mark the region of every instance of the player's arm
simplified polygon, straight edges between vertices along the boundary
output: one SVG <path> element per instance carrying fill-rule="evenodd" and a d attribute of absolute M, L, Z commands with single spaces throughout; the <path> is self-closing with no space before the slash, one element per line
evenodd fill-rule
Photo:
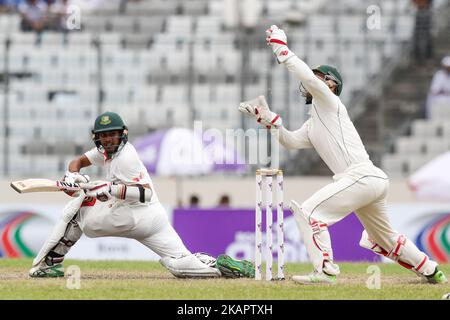
<path fill-rule="evenodd" d="M 306 63 L 296 56 L 287 46 L 287 37 L 283 30 L 274 25 L 266 31 L 266 39 L 267 43 L 272 49 L 277 59 L 278 63 L 283 63 L 296 77 L 303 85 L 313 97 L 316 100 L 320 101 L 320 105 L 323 107 L 330 107 L 335 108 L 336 97 L 327 85 L 327 84 L 317 77 Z"/>
<path fill-rule="evenodd" d="M 119 199 L 126 200 L 138 201 L 142 203 L 147 203 L 151 201 L 153 195 L 153 191 L 148 183 L 143 185 L 139 184 L 134 185 L 116 184 L 118 185 L 113 184 L 111 187 L 111 195 Z"/>
<path fill-rule="evenodd" d="M 96 148 L 92 148 L 92 149 L 88 151 L 82 155 L 72 160 L 69 164 L 68 169 L 65 174 L 63 180 L 67 182 L 74 183 L 81 182 L 86 183 L 90 180 L 88 176 L 80 173 L 80 169 L 93 165 L 98 166 L 102 166 L 105 164 L 104 157 Z"/>
<path fill-rule="evenodd" d="M 113 197 L 123 200 L 138 201 L 142 203 L 146 203 L 151 202 L 153 194 L 150 184 L 143 180 L 139 181 L 142 174 L 140 171 L 140 163 L 137 154 L 130 153 L 120 158 L 115 174 L 117 179 L 123 183 L 100 182 L 96 185 L 90 188 L 86 193 L 87 196 L 95 197 L 101 201 L 105 201 Z"/>
<path fill-rule="evenodd" d="M 99 181 L 92 184 L 86 192 L 86 196 L 94 197 L 101 201 L 106 201 L 114 197 L 123 200 L 138 201 L 142 203 L 148 203 L 152 201 L 153 191 L 149 184 L 137 184 L 129 185 L 118 183 L 120 184 L 114 184 L 108 181 Z"/>
<path fill-rule="evenodd" d="M 83 155 L 73 160 L 69 163 L 68 169 L 65 173 L 64 178 L 63 176 L 63 181 L 70 183 L 87 183 L 90 181 L 90 177 L 87 175 L 79 173 L 82 168 L 87 167 L 91 165 L 91 161 L 85 156 L 87 155 Z M 69 191 L 65 192 L 70 195 L 76 194 L 73 192 Z"/>
<path fill-rule="evenodd" d="M 72 160 L 69 164 L 68 169 L 68 171 L 73 172 L 79 172 L 82 168 L 87 167 L 92 165 L 92 164 L 88 158 L 83 153 L 83 155 L 77 158 Z"/>
<path fill-rule="evenodd" d="M 308 131 L 309 119 L 301 128 L 295 131 L 289 131 L 283 126 L 280 127 L 277 133 L 279 142 L 287 149 L 304 149 L 313 147 L 308 137 Z"/>
<path fill-rule="evenodd" d="M 260 96 L 254 99 L 240 103 L 238 110 L 255 118 L 257 122 L 263 125 L 268 129 L 279 129 L 274 132 L 277 136 L 278 139 L 283 146 L 289 149 L 294 149 L 313 148 L 308 137 L 308 132 L 309 120 L 299 129 L 295 131 L 290 131 L 283 126 L 281 117 L 275 113 L 271 111 L 264 96 Z"/>

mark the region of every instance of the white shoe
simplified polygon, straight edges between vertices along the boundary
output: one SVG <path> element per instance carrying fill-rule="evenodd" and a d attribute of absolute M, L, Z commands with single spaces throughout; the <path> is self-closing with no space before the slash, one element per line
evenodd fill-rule
<path fill-rule="evenodd" d="M 307 275 L 299 276 L 294 276 L 293 275 L 292 280 L 298 283 L 305 284 L 328 284 L 332 285 L 336 284 L 336 276 L 334 275 L 328 275 L 324 273 L 322 273 L 314 272 Z"/>

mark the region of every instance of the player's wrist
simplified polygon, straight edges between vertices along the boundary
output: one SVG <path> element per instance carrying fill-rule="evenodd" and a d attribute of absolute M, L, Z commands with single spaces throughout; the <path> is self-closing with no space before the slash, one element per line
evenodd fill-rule
<path fill-rule="evenodd" d="M 269 111 L 268 114 L 261 117 L 257 119 L 258 122 L 265 126 L 266 126 L 267 129 L 275 128 L 276 129 L 282 126 L 282 118 L 277 114 L 271 111 Z"/>
<path fill-rule="evenodd" d="M 272 116 L 270 122 L 270 127 L 273 128 L 279 128 L 282 124 L 282 119 L 279 115 L 272 112 L 271 113 Z"/>
<path fill-rule="evenodd" d="M 278 63 L 282 63 L 286 62 L 289 58 L 295 55 L 287 46 L 288 45 L 278 45 L 275 47 L 273 47 L 273 51 L 278 61 Z"/>

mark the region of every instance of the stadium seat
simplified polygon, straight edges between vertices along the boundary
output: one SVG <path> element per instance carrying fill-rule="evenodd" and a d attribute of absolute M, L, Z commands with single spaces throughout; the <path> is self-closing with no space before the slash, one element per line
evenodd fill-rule
<path fill-rule="evenodd" d="M 435 103 L 437 104 L 433 104 L 430 109 L 430 115 L 431 119 L 438 120 L 446 119 L 450 119 L 450 105 L 445 103 Z"/>
<path fill-rule="evenodd" d="M 9 160 L 8 158 L 9 175 L 14 177 L 21 178 L 30 178 L 31 173 L 32 175 L 36 174 L 36 172 L 33 173 L 31 167 L 31 162 L 35 160 L 28 157 L 20 156 L 18 157 L 15 153 L 14 155 L 10 155 Z"/>
<path fill-rule="evenodd" d="M 100 5 L 98 4 L 96 5 L 92 11 L 92 14 L 96 16 L 110 16 L 118 14 L 119 12 L 121 1 L 119 0 L 109 0 L 107 1 L 102 1 Z"/>
<path fill-rule="evenodd" d="M 446 117 L 448 118 L 442 118 L 441 127 L 441 136 L 444 137 L 450 137 L 450 117 Z"/>
<path fill-rule="evenodd" d="M 212 99 L 211 94 L 212 96 L 210 89 L 210 85 L 206 84 L 196 84 L 198 85 L 194 85 L 192 90 L 193 100 L 194 105 L 198 106 L 199 105 L 208 105 Z"/>
<path fill-rule="evenodd" d="M 201 0 L 191 0 L 189 1 L 184 1 L 180 2 L 183 14 L 193 16 L 198 16 L 206 13 L 207 9 L 207 2 L 209 1 Z"/>
<path fill-rule="evenodd" d="M 0 17 L 0 30 L 2 30 L 2 34 L 6 34 L 5 35 L 13 33 L 20 32 L 20 16 L 17 14 L 1 14 Z"/>
<path fill-rule="evenodd" d="M 407 163 L 403 157 L 403 156 L 395 154 L 385 154 L 382 158 L 382 169 L 390 176 L 395 177 L 399 177 L 403 176 L 408 172 L 409 168 Z"/>
<path fill-rule="evenodd" d="M 225 6 L 225 4 L 223 0 L 209 0 L 208 3 L 208 11 L 210 16 L 219 17 L 223 17 Z"/>
<path fill-rule="evenodd" d="M 407 174 L 410 175 L 419 169 L 428 162 L 435 156 L 433 155 L 425 155 L 421 156 L 417 156 L 406 159 L 408 168 Z"/>
<path fill-rule="evenodd" d="M 413 121 L 412 126 L 412 134 L 417 137 L 428 138 L 436 137 L 438 134 L 439 128 L 441 124 L 440 122 L 431 121 L 424 119 L 418 119 Z"/>
<path fill-rule="evenodd" d="M 448 137 L 439 137 L 441 138 L 433 137 L 435 138 L 431 138 L 427 139 L 426 144 L 426 155 L 432 157 L 437 156 L 445 152 L 450 150 L 450 141 Z"/>
<path fill-rule="evenodd" d="M 171 34 L 184 35 L 188 35 L 192 32 L 193 26 L 193 17 L 189 16 L 169 16 L 166 20 L 166 30 L 165 28 L 166 33 Z"/>
<path fill-rule="evenodd" d="M 84 32 L 88 32 L 94 34 L 102 33 L 105 32 L 109 31 L 110 26 L 108 26 L 108 21 L 109 21 L 107 17 L 98 16 L 90 15 L 85 15 L 83 16 L 82 25 L 82 29 Z"/>
<path fill-rule="evenodd" d="M 69 140 L 82 130 L 87 131 L 84 140 L 89 140 L 89 127 L 101 108 L 106 108 L 120 112 L 125 118 L 143 129 L 165 127 L 176 124 L 190 126 L 191 108 L 195 106 L 195 115 L 209 126 L 224 129 L 240 124 L 240 114 L 232 112 L 240 101 L 264 94 L 278 113 L 289 113 L 294 130 L 305 116 L 304 102 L 298 91 L 298 80 L 277 63 L 261 36 L 271 23 L 277 23 L 287 30 L 291 49 L 311 66 L 324 63 L 336 65 L 341 71 L 346 84 L 340 99 L 350 108 L 353 96 L 364 88 L 363 84 L 379 74 L 388 59 L 397 55 L 402 45 L 412 32 L 414 21 L 413 6 L 409 0 L 374 1 L 382 10 L 381 29 L 367 31 L 366 3 L 355 0 L 346 0 L 339 3 L 339 14 L 331 7 L 318 7 L 305 17 L 306 24 L 288 26 L 282 21 L 296 4 L 305 9 L 318 5 L 316 0 L 304 1 L 299 5 L 291 0 L 262 1 L 265 6 L 254 32 L 247 35 L 251 42 L 249 52 L 242 52 L 242 37 L 224 27 L 229 11 L 224 0 L 174 0 L 126 1 L 124 13 L 119 12 L 119 0 L 106 2 L 99 10 L 84 13 L 82 17 L 83 30 L 65 34 L 44 31 L 39 44 L 36 34 L 20 32 L 20 17 L 16 14 L 0 14 L 0 74 L 4 64 L 2 43 L 10 34 L 12 41 L 9 67 L 12 72 L 28 72 L 33 76 L 26 80 L 14 78 L 11 83 L 10 118 L 19 124 L 17 128 L 11 128 L 12 140 L 18 137 L 37 138 L 47 135 Z M 400 138 L 396 146 L 402 153 L 425 158 L 445 150 L 446 143 L 443 137 L 450 136 L 450 127 L 444 120 L 450 118 L 450 106 L 433 106 L 431 123 L 421 119 L 412 125 L 413 136 Z M 409 172 L 408 166 L 415 168 L 419 164 L 388 157 L 387 164 L 402 174 Z M 68 90 L 68 94 L 52 104 L 48 99 L 55 90 Z M 99 51 L 92 41 L 98 38 L 101 42 L 102 68 L 97 64 Z M 104 91 L 104 100 L 99 101 L 100 83 Z M 242 61 L 248 62 L 248 70 L 242 68 Z M 245 88 L 240 88 L 242 74 Z M 58 156 L 60 168 L 64 159 Z M 239 7 L 246 4 L 237 0 Z M 45 115 L 48 122 L 40 121 Z M 78 149 L 83 142 L 77 142 Z"/>
<path fill-rule="evenodd" d="M 398 154 L 406 156 L 411 155 L 415 155 L 419 154 L 424 153 L 426 152 L 425 143 L 426 143 L 424 139 L 412 137 L 400 137 L 396 140 L 395 147 L 395 152 Z"/>
<path fill-rule="evenodd" d="M 216 17 L 212 16 L 199 16 L 196 20 L 196 27 L 195 31 L 197 34 L 218 35 L 218 37 L 221 33 L 222 23 L 222 21 Z"/>
<path fill-rule="evenodd" d="M 307 27 L 309 34 L 314 33 L 331 35 L 335 34 L 336 28 L 336 20 L 335 18 L 331 19 L 327 16 L 321 15 L 313 15 L 308 18 L 307 23 Z"/>
<path fill-rule="evenodd" d="M 74 48 L 79 47 L 88 47 L 92 45 L 93 37 L 91 33 L 85 32 L 71 32 L 66 35 L 67 39 L 67 44 L 74 47 Z"/>
<path fill-rule="evenodd" d="M 65 39 L 65 35 L 59 32 L 52 32 L 46 31 L 48 32 L 43 32 L 40 36 L 40 45 L 43 46 L 60 46 L 64 45 L 66 41 Z"/>
<path fill-rule="evenodd" d="M 141 86 L 136 89 L 135 98 L 134 102 L 136 105 L 145 107 L 151 105 L 149 106 L 154 105 L 159 102 L 158 95 L 158 87 L 153 85 L 151 86 Z"/>
<path fill-rule="evenodd" d="M 149 17 L 158 16 L 166 16 L 176 14 L 179 9 L 179 3 L 176 1 L 154 0 L 150 1 L 128 1 L 126 5 L 126 13 L 129 15 L 136 16 L 136 15 Z"/>
<path fill-rule="evenodd" d="M 147 16 L 145 17 L 140 17 L 136 18 L 137 26 L 137 30 L 141 33 L 150 36 L 156 33 L 163 32 L 164 20 L 165 22 L 164 17 L 160 16 L 153 16 L 150 20 Z"/>
<path fill-rule="evenodd" d="M 17 33 L 14 33 L 10 34 L 10 38 L 12 43 L 12 45 L 28 45 L 28 46 L 37 44 L 38 38 L 36 34 L 34 33 L 15 32 Z"/>
<path fill-rule="evenodd" d="M 167 85 L 162 88 L 162 103 L 168 105 L 180 105 L 185 104 L 188 99 L 188 89 L 186 84 L 182 84 L 184 85 Z"/>
<path fill-rule="evenodd" d="M 120 34 L 116 33 L 99 33 L 98 37 L 102 46 L 110 50 L 119 49 L 120 46 L 121 48 L 122 42 L 122 37 Z"/>
<path fill-rule="evenodd" d="M 293 2 L 289 0 L 280 0 L 276 1 L 269 1 L 265 3 L 265 5 L 268 17 L 275 20 L 281 19 L 285 17 L 288 12 L 292 9 Z"/>
<path fill-rule="evenodd" d="M 124 45 L 127 50 L 145 50 L 149 48 L 151 41 L 151 39 L 149 35 L 143 34 L 126 34 L 128 35 L 124 35 Z"/>
<path fill-rule="evenodd" d="M 115 86 L 109 86 L 105 88 L 105 97 L 104 104 L 109 107 L 122 106 L 122 107 L 132 105 L 134 101 L 135 92 L 131 87 L 129 88 L 125 87 L 126 83 L 121 84 L 117 82 Z"/>
<path fill-rule="evenodd" d="M 111 27 L 111 31 L 121 34 L 132 34 L 138 29 L 137 24 L 134 18 L 129 16 L 112 16 L 110 17 L 109 18 L 108 23 Z"/>

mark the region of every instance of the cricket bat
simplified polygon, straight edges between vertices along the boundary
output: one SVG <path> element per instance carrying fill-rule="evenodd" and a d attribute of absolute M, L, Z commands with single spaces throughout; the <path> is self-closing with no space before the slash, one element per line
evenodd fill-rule
<path fill-rule="evenodd" d="M 47 192 L 62 191 L 77 191 L 82 189 L 88 185 L 84 183 L 70 183 L 63 181 L 58 180 L 42 179 L 25 179 L 11 182 L 10 186 L 19 193 Z"/>

